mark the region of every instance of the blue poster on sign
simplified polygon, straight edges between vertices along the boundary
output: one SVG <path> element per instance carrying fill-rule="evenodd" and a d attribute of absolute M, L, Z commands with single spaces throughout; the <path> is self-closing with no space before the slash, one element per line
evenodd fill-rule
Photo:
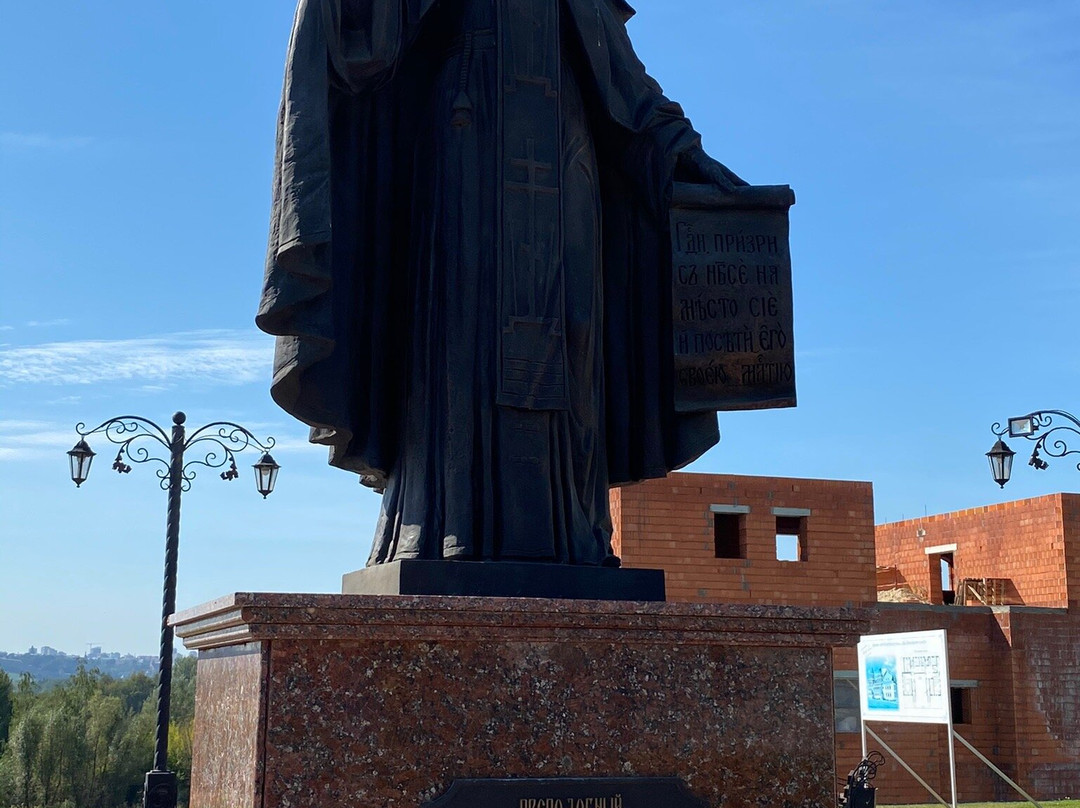
<path fill-rule="evenodd" d="M 866 658 L 865 663 L 865 676 L 867 684 L 867 699 L 869 708 L 877 710 L 899 710 L 899 696 L 897 684 L 897 664 L 895 656 L 878 656 Z"/>

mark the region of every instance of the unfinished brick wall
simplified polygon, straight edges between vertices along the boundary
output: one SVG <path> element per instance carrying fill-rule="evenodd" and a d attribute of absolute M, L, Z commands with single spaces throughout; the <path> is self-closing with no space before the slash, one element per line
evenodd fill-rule
<path fill-rule="evenodd" d="M 612 490 L 613 546 L 627 567 L 665 569 L 668 600 L 706 602 L 793 605 L 864 605 L 876 602 L 872 485 L 858 482 L 677 473 L 663 479 Z M 745 546 L 743 558 L 717 558 L 714 515 L 711 506 L 744 509 Z M 776 548 L 777 512 L 810 511 L 805 518 L 805 561 L 778 561 Z"/>
<path fill-rule="evenodd" d="M 1002 617 L 1003 628 L 1012 643 L 1011 665 L 1014 690 L 1015 736 L 1018 740 L 1018 781 L 1038 798 L 1052 796 L 1057 798 L 1080 795 L 1080 614 L 1046 613 L 1041 610 L 1013 609 Z"/>
<path fill-rule="evenodd" d="M 1010 579 L 1010 602 L 1032 606 L 1067 608 L 1071 584 L 1073 607 L 1077 605 L 1080 587 L 1080 495 L 1057 494 L 1047 496 L 882 525 L 876 528 L 877 565 L 896 567 L 900 578 L 910 587 L 933 603 L 941 603 L 941 580 L 939 564 L 926 550 L 956 545 L 953 555 L 953 579 L 1001 578 Z"/>
<path fill-rule="evenodd" d="M 872 634 L 943 629 L 948 630 L 951 680 L 967 687 L 968 720 L 956 730 L 1037 798 L 1056 799 L 1080 796 L 1080 494 L 1061 494 L 873 527 L 872 487 L 869 483 L 675 473 L 668 478 L 612 491 L 611 500 L 615 549 L 627 566 L 665 569 L 669 600 L 798 605 L 874 605 L 878 582 L 904 583 L 940 601 L 940 569 L 925 548 L 954 545 L 952 578 L 1009 578 L 1011 593 L 1023 607 L 934 606 L 881 602 L 872 612 Z M 945 797 L 949 795 L 947 728 L 929 725 L 877 724 L 870 725 Z M 998 801 L 1018 798 L 1006 784 L 958 744 L 956 753 L 959 797 L 963 801 Z M 890 758 L 877 777 L 878 804 L 928 803 L 932 801 L 919 784 Z M 779 561 L 776 557 L 776 510 L 805 512 L 805 561 Z M 718 558 L 713 505 L 741 515 L 741 558 Z M 858 763 L 861 752 L 858 733 L 835 735 L 836 773 L 841 778 Z M 834 671 L 853 674 L 857 667 L 854 647 L 834 650 Z M 874 564 L 898 568 L 879 575 Z"/>
<path fill-rule="evenodd" d="M 1062 526 L 1062 537 L 1064 544 L 1067 607 L 1072 612 L 1080 613 L 1080 494 L 1061 494 Z"/>
<path fill-rule="evenodd" d="M 969 720 L 955 730 L 1038 799 L 1060 799 L 1080 794 L 1080 615 L 1057 610 L 1022 607 L 952 607 L 905 604 L 880 604 L 873 615 L 871 634 L 943 629 L 948 633 L 950 678 L 954 684 L 969 684 Z M 949 796 L 947 728 L 930 725 L 871 723 L 871 727 L 945 798 Z M 1016 800 L 1019 796 L 961 745 L 956 746 L 958 795 L 963 802 Z M 911 776 L 890 758 L 876 780 L 878 804 L 924 803 L 933 801 Z M 836 773 L 842 777 L 856 765 L 862 752 L 858 733 L 836 733 Z M 856 671 L 855 649 L 836 649 L 833 668 L 838 672 Z M 880 747 L 870 738 L 869 749 Z"/>
<path fill-rule="evenodd" d="M 969 722 L 957 725 L 955 730 L 1013 778 L 1017 775 L 1015 730 L 1012 712 L 1013 692 L 1010 646 L 991 608 L 927 606 L 908 604 L 880 604 L 873 615 L 871 634 L 945 629 L 948 635 L 950 678 L 952 682 L 977 685 L 968 691 Z M 949 798 L 948 738 L 946 726 L 873 722 L 868 725 L 941 795 Z M 956 751 L 958 795 L 961 801 L 1012 800 L 1014 792 L 959 744 Z M 934 799 L 889 755 L 875 782 L 878 804 L 930 803 Z M 836 768 L 838 777 L 843 777 L 861 760 L 861 737 L 857 732 L 836 734 Z M 855 648 L 835 649 L 834 668 L 838 673 L 857 671 Z M 872 738 L 868 739 L 869 749 L 882 749 Z"/>

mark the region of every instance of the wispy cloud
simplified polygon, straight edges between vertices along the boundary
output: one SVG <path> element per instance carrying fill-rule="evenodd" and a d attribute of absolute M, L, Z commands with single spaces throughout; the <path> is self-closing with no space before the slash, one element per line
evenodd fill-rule
<path fill-rule="evenodd" d="M 272 360 L 272 343 L 258 334 L 242 331 L 201 331 L 125 340 L 89 340 L 48 343 L 34 346 L 15 346 L 0 348 L 0 387 L 37 384 L 68 385 L 89 385 L 109 382 L 136 381 L 142 388 L 169 389 L 181 382 L 232 386 L 267 380 Z"/>
<path fill-rule="evenodd" d="M 85 147 L 93 143 L 93 138 L 85 136 L 67 136 L 44 133 L 33 133 L 6 131 L 0 131 L 0 148 L 10 149 L 66 151 Z"/>
<path fill-rule="evenodd" d="M 284 454 L 296 452 L 313 453 L 321 459 L 326 453 L 326 447 L 314 444 L 304 438 L 294 437 L 290 437 L 280 438 L 276 437 L 280 432 L 275 433 L 271 431 L 270 434 L 275 435 L 275 444 L 272 449 L 274 454 Z M 260 436 L 265 433 L 257 432 Z"/>
<path fill-rule="evenodd" d="M 54 426 L 47 430 L 17 433 L 0 438 L 6 444 L 16 444 L 18 448 L 26 449 L 33 448 L 55 448 L 59 447 L 70 448 L 79 437 L 70 427 L 65 430 Z"/>
<path fill-rule="evenodd" d="M 0 331 L 9 331 L 14 330 L 14 326 L 8 325 L 0 325 Z"/>
<path fill-rule="evenodd" d="M 13 432 L 30 432 L 49 428 L 48 422 L 32 420 L 6 419 L 0 420 L 0 434 L 7 434 Z"/>
<path fill-rule="evenodd" d="M 70 448 L 78 437 L 70 427 L 65 429 L 61 425 L 44 422 L 21 420 L 0 420 L 0 460 L 27 460 L 47 456 L 54 457 Z"/>
<path fill-rule="evenodd" d="M 42 321 L 32 320 L 27 322 L 25 326 L 35 328 L 51 327 L 64 326 L 70 324 L 71 320 L 67 318 L 59 318 Z"/>

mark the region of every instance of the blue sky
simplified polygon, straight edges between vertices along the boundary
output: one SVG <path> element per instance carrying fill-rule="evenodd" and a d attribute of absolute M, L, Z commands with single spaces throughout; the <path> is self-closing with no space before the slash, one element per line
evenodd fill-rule
<path fill-rule="evenodd" d="M 341 574 L 364 565 L 379 499 L 325 463 L 324 450 L 305 445 L 306 430 L 276 409 L 267 393 L 273 343 L 251 324 L 261 286 L 276 109 L 293 0 L 37 3 L 0 0 L 0 422 L 0 650 L 23 650 L 33 642 L 80 653 L 88 643 L 148 654 L 156 649 L 165 500 L 149 467 L 121 477 L 111 472 L 105 443 L 90 481 L 79 491 L 68 480 L 65 453 L 75 441 L 73 425 L 133 412 L 166 424 L 173 410 L 185 409 L 192 425 L 233 419 L 281 441 L 279 490 L 265 502 L 254 492 L 249 469 L 233 484 L 205 473 L 185 497 L 178 601 L 182 608 L 237 590 L 338 591 Z M 1039 408 L 1080 409 L 1076 327 L 1080 290 L 1080 6 L 1074 2 L 970 0 L 640 0 L 631 34 L 649 70 L 686 109 L 712 153 L 754 184 L 790 183 L 800 199 L 792 214 L 799 404 L 796 410 L 721 415 L 722 443 L 692 467 L 698 471 L 871 480 L 879 522 L 1080 488 L 1077 469 L 1060 460 L 1039 475 L 1021 463 L 1004 493 L 990 481 L 985 460 L 992 421 Z"/>

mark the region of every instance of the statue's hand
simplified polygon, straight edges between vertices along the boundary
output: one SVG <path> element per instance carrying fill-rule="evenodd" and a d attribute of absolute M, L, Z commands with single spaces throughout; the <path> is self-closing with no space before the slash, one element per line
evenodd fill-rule
<path fill-rule="evenodd" d="M 738 187 L 750 185 L 721 163 L 712 158 L 698 145 L 683 152 L 679 155 L 676 171 L 676 177 L 685 181 L 712 184 L 727 193 L 734 193 Z"/>

